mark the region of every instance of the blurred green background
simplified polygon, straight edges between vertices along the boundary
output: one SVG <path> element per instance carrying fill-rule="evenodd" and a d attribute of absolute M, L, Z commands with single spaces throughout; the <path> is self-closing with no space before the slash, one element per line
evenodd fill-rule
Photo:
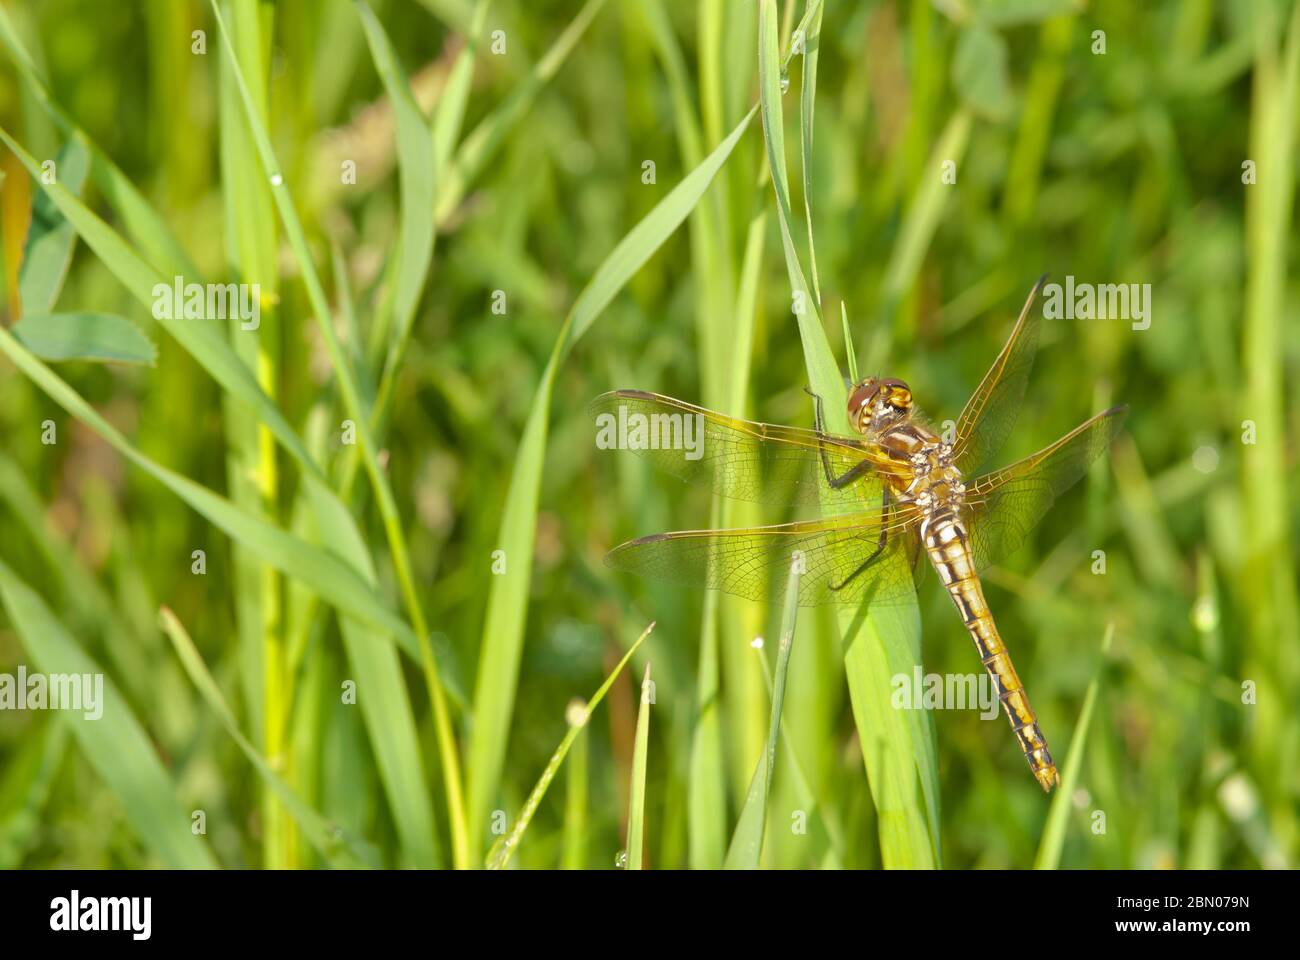
<path fill-rule="evenodd" d="M 38 162 L 63 155 L 74 127 L 101 150 L 79 195 L 160 278 L 187 259 L 198 280 L 260 282 L 266 308 L 255 338 L 216 325 L 347 503 L 358 537 L 329 539 L 300 462 L 129 294 L 121 272 L 79 238 L 54 310 L 121 315 L 158 346 L 154 365 L 51 361 L 51 368 L 146 456 L 308 544 L 375 572 L 370 595 L 429 638 L 436 680 L 413 639 L 398 659 L 389 629 L 345 623 L 336 594 L 237 539 L 123 456 L 16 364 L 17 340 L 0 360 L 0 673 L 88 656 L 109 677 L 131 744 L 104 751 L 66 714 L 0 711 L 0 867 L 325 866 L 348 854 L 382 866 L 479 865 L 503 827 L 509 830 L 567 728 L 566 707 L 592 694 L 650 620 L 658 623 L 580 734 L 515 852 L 514 866 L 613 868 L 626 845 L 640 674 L 653 665 L 643 829 L 647 867 L 720 866 L 768 732 L 769 672 L 780 611 L 612 574 L 601 555 L 632 536 L 711 524 L 710 495 L 650 471 L 637 457 L 596 451 L 586 404 L 608 388 L 644 388 L 767 421 L 810 426 L 812 410 L 760 117 L 754 115 L 687 220 L 659 246 L 631 233 L 744 119 L 759 97 L 759 9 L 752 0 L 562 2 L 390 0 L 368 14 L 347 0 L 220 3 L 315 266 L 306 269 L 276 209 L 211 7 L 186 0 L 4 0 L 0 126 Z M 1294 867 L 1300 847 L 1300 641 L 1295 558 L 1300 301 L 1293 244 L 1300 115 L 1300 16 L 1292 3 L 888 0 L 827 4 L 819 35 L 810 164 L 801 163 L 808 51 L 795 49 L 783 102 L 795 249 L 808 271 L 810 210 L 826 337 L 845 370 L 841 301 L 862 371 L 903 377 L 935 421 L 954 418 L 998 350 L 1035 278 L 1152 285 L 1150 329 L 1119 320 L 1049 320 L 1024 408 L 1001 463 L 1037 449 L 1112 402 L 1131 406 L 1126 432 L 1087 480 L 1057 503 L 1026 546 L 984 578 L 989 601 L 1059 763 L 1068 761 L 1090 681 L 1097 700 L 1056 825 L 1003 720 L 944 710 L 929 717 L 939 794 L 929 858 L 947 867 Z M 762 862 L 773 867 L 927 865 L 891 846 L 865 770 L 834 611 L 802 611 L 793 645 Z M 35 312 L 20 295 L 32 209 L 45 194 L 11 150 L 3 150 L 4 327 Z M 955 611 L 930 575 L 918 599 L 925 671 L 974 674 L 980 666 Z M 390 382 L 372 453 L 392 488 L 398 547 L 370 474 L 340 437 L 353 407 L 324 327 L 336 332 L 365 410 Z M 158 623 L 162 604 L 183 624 L 243 733 L 307 811 L 286 806 L 236 741 Z M 591 292 L 620 241 L 648 260 L 607 301 Z M 783 57 L 805 6 L 774 4 Z M 107 158 L 159 220 L 135 218 Z M 732 525 L 784 520 L 786 513 L 731 508 Z M 312 306 L 319 273 L 330 316 Z"/>

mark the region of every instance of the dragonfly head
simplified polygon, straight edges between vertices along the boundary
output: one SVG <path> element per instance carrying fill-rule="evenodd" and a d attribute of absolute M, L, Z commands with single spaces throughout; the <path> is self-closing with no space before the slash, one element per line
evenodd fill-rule
<path fill-rule="evenodd" d="M 912 408 L 912 397 L 910 389 L 904 381 L 890 378 L 869 378 L 858 383 L 850 393 L 848 401 L 848 415 L 850 423 L 858 432 L 865 434 L 871 431 L 881 429 L 907 416 Z"/>

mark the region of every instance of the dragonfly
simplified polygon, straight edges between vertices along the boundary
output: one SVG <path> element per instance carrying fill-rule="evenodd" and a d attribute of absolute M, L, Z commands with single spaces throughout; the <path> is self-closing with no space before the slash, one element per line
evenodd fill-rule
<path fill-rule="evenodd" d="M 827 432 L 821 398 L 813 394 L 814 430 L 734 418 L 674 398 L 638 390 L 617 390 L 598 397 L 591 406 L 598 423 L 620 426 L 623 445 L 683 481 L 705 484 L 726 497 L 758 503 L 819 505 L 819 517 L 741 529 L 687 530 L 645 536 L 613 548 L 605 559 L 610 567 L 655 579 L 709 587 L 753 600 L 776 600 L 785 593 L 791 562 L 798 564 L 798 604 L 849 603 L 892 604 L 914 595 L 928 560 L 954 603 L 996 691 L 1033 776 L 1047 793 L 1060 782 L 1047 742 L 986 601 L 979 573 L 1016 550 L 1059 496 L 1077 482 L 1118 433 L 1128 408 L 1122 404 L 1098 413 L 1041 450 L 1000 469 L 978 474 L 1001 449 L 1019 414 L 1039 337 L 1041 312 L 1031 308 L 1047 276 L 1033 287 L 1007 341 L 944 439 L 916 407 L 908 384 L 896 378 L 870 377 L 857 382 L 848 393 L 847 412 L 854 437 Z"/>

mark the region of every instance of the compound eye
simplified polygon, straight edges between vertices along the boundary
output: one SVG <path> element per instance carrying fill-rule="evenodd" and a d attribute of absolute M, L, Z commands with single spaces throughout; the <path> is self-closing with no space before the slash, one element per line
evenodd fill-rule
<path fill-rule="evenodd" d="M 856 387 L 850 395 L 847 406 L 849 414 L 851 420 L 855 419 L 859 414 L 870 402 L 879 390 L 879 385 L 869 380 L 863 382 Z"/>
<path fill-rule="evenodd" d="M 905 382 L 895 379 L 890 379 L 882 383 L 882 388 L 890 404 L 896 408 L 905 411 L 911 408 L 912 402 L 911 391 Z"/>

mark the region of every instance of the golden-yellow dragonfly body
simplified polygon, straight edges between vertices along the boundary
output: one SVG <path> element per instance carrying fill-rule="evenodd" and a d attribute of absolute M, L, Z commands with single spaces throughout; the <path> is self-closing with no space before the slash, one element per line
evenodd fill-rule
<path fill-rule="evenodd" d="M 826 433 L 820 398 L 814 397 L 815 430 L 745 421 L 653 393 L 625 389 L 604 394 L 593 403 L 593 413 L 629 447 L 683 480 L 705 483 L 723 495 L 752 502 L 820 504 L 820 518 L 742 529 L 677 531 L 644 537 L 615 547 L 606 558 L 612 567 L 655 578 L 711 587 L 752 599 L 775 599 L 783 593 L 792 556 L 799 565 L 799 604 L 897 602 L 915 590 L 923 551 L 954 602 L 990 677 L 1033 775 L 1046 792 L 1060 782 L 1050 750 L 986 602 L 978 572 L 1015 550 L 1057 497 L 1076 482 L 1117 433 L 1126 409 L 1119 405 L 1095 415 L 1047 447 L 1007 467 L 967 480 L 1000 449 L 1019 411 L 1037 343 L 1040 313 L 1031 309 L 1045 277 L 1034 287 L 1005 346 L 960 414 L 950 443 L 924 422 L 903 380 L 870 377 L 854 385 L 848 396 L 848 419 L 857 437 Z"/>

